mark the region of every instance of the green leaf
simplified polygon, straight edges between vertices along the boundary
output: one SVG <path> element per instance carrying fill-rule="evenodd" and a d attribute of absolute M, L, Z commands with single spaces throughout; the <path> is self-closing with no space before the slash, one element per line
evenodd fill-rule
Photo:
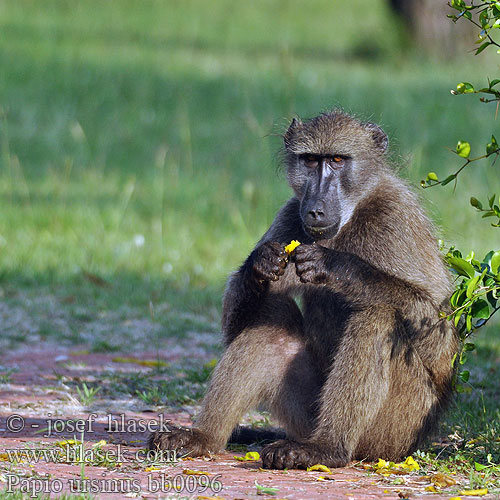
<path fill-rule="evenodd" d="M 270 487 L 266 487 L 257 483 L 257 481 L 254 482 L 254 483 L 257 489 L 257 493 L 260 495 L 275 495 L 278 490 L 278 488 Z"/>
<path fill-rule="evenodd" d="M 473 343 L 468 342 L 464 344 L 464 351 L 467 352 L 473 351 L 475 348 L 475 344 Z"/>
<path fill-rule="evenodd" d="M 454 326 L 457 327 L 459 322 L 462 315 L 462 313 L 461 312 L 457 312 L 456 314 L 455 312 L 454 322 Z"/>
<path fill-rule="evenodd" d="M 486 149 L 487 154 L 491 154 L 495 151 L 498 150 L 498 144 L 496 138 L 492 134 L 491 142 L 487 144 Z"/>
<path fill-rule="evenodd" d="M 490 266 L 492 273 L 496 275 L 498 273 L 500 266 L 500 251 L 497 251 L 492 255 L 490 263 Z"/>
<path fill-rule="evenodd" d="M 489 88 L 491 88 L 499 83 L 500 83 L 500 79 L 496 79 L 492 80 L 489 84 Z"/>
<path fill-rule="evenodd" d="M 489 306 L 488 302 L 482 299 L 475 301 L 471 308 L 471 315 L 475 318 L 480 318 L 485 319 L 489 318 L 490 314 L 489 313 Z"/>
<path fill-rule="evenodd" d="M 471 331 L 472 329 L 472 315 L 469 313 L 467 313 L 466 318 L 466 327 L 467 331 Z M 461 364 L 464 364 L 465 362 L 465 355 L 461 360 Z"/>
<path fill-rule="evenodd" d="M 463 370 L 465 371 L 460 372 L 459 376 L 460 378 L 463 382 L 467 382 L 468 381 L 470 376 L 470 372 L 467 370 Z"/>
<path fill-rule="evenodd" d="M 465 260 L 461 258 L 455 257 L 451 257 L 447 259 L 452 268 L 456 270 L 460 275 L 470 277 L 470 278 L 474 277 L 475 273 L 474 267 L 470 263 Z"/>
<path fill-rule="evenodd" d="M 490 208 L 493 207 L 496 195 L 497 194 L 493 194 L 488 200 Z"/>
<path fill-rule="evenodd" d="M 473 85 L 467 82 L 462 82 L 457 85 L 457 93 L 461 94 L 468 93 L 472 93 L 474 92 L 474 88 Z"/>
<path fill-rule="evenodd" d="M 482 205 L 480 201 L 476 198 L 475 197 L 471 197 L 470 200 L 470 204 L 474 207 L 479 209 L 480 210 L 482 209 Z"/>
<path fill-rule="evenodd" d="M 464 0 L 451 0 L 451 7 L 457 10 L 461 10 L 465 9 L 465 4 Z"/>
<path fill-rule="evenodd" d="M 463 304 L 464 298 L 461 296 L 465 293 L 463 289 L 457 289 L 452 295 L 450 299 L 450 305 L 451 305 L 453 309 L 455 309 Z"/>
<path fill-rule="evenodd" d="M 466 141 L 458 141 L 456 148 L 456 153 L 460 156 L 466 158 L 468 158 L 470 154 L 471 150 L 471 148 L 470 144 Z"/>
<path fill-rule="evenodd" d="M 480 278 L 480 274 L 469 280 L 469 283 L 467 287 L 466 295 L 469 300 L 472 296 L 479 280 Z"/>
<path fill-rule="evenodd" d="M 482 11 L 479 16 L 479 20 L 483 28 L 488 24 L 488 13 L 486 9 Z"/>
<path fill-rule="evenodd" d="M 476 471 L 481 471 L 487 468 L 488 468 L 488 466 L 481 464 L 477 462 L 475 462 L 474 466 Z"/>
<path fill-rule="evenodd" d="M 488 41 L 486 42 L 485 42 L 476 50 L 475 55 L 477 55 L 487 48 L 487 47 L 492 43 Z"/>
<path fill-rule="evenodd" d="M 426 181 L 430 181 L 429 180 L 438 182 L 438 177 L 436 173 L 434 172 L 430 172 L 427 174 Z"/>
<path fill-rule="evenodd" d="M 441 182 L 441 185 L 444 186 L 446 185 L 455 179 L 456 179 L 456 175 L 454 174 L 451 175 L 446 178 L 446 179 Z"/>

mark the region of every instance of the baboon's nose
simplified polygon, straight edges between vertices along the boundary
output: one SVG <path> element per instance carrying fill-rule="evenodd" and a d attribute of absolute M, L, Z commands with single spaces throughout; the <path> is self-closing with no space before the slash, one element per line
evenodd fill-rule
<path fill-rule="evenodd" d="M 309 211 L 308 214 L 311 223 L 315 224 L 319 224 L 324 221 L 325 215 L 324 211 L 320 208 L 316 208 Z"/>

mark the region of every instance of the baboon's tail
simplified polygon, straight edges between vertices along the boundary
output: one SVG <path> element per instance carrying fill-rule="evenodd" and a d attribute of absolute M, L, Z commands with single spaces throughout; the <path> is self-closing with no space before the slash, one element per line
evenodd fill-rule
<path fill-rule="evenodd" d="M 267 444 L 286 437 L 285 432 L 279 429 L 275 429 L 271 428 L 267 429 L 258 429 L 242 426 L 237 426 L 233 431 L 228 442 L 232 444 L 251 444 L 256 443 L 263 444 Z"/>

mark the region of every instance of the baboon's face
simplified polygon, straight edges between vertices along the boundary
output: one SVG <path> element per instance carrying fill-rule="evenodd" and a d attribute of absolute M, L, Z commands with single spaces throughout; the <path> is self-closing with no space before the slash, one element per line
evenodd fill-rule
<path fill-rule="evenodd" d="M 318 117 L 303 123 L 294 120 L 285 134 L 285 148 L 288 167 L 288 179 L 301 203 L 300 213 L 304 228 L 316 241 L 333 237 L 350 218 L 358 202 L 377 177 L 378 165 L 387 146 L 387 135 L 378 127 L 370 123 L 362 123 L 339 111 L 335 111 Z"/>

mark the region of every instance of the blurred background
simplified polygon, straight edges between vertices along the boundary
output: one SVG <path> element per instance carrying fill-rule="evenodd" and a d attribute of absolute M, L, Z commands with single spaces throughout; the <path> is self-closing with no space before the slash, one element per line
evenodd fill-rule
<path fill-rule="evenodd" d="M 82 306 L 114 310 L 127 304 L 147 316 L 149 302 L 165 301 L 172 310 L 190 310 L 209 318 L 210 328 L 217 332 L 222 289 L 227 275 L 242 262 L 291 192 L 279 167 L 280 136 L 293 116 L 309 117 L 336 105 L 380 124 L 390 136 L 392 161 L 415 186 L 447 245 L 484 252 L 494 245 L 488 220 L 480 220 L 468 202 L 469 195 L 500 193 L 499 179 L 487 164 L 474 166 L 474 174 L 465 174 L 453 191 L 453 185 L 422 191 L 418 182 L 433 170 L 443 178 L 462 164 L 451 151 L 459 139 L 470 141 L 474 157 L 493 132 L 495 108 L 481 104 L 476 96 L 452 96 L 450 91 L 458 82 L 476 77 L 482 83 L 494 67 L 487 52 L 473 57 L 474 36 L 446 18 L 446 2 L 420 1 L 418 17 L 412 1 L 260 0 L 249 2 L 189 0 L 43 0 L 3 0 L 0 4 L 0 281 L 3 297 L 22 309 L 26 297 L 31 297 L 29 315 L 50 323 L 45 330 L 34 320 L 29 335 L 79 335 L 82 322 L 95 314 Z M 74 324 L 71 329 L 57 328 L 41 297 L 52 297 Z M 3 326 L 19 332 L 19 322 L 9 319 Z M 167 328 L 181 327 L 168 315 Z"/>

